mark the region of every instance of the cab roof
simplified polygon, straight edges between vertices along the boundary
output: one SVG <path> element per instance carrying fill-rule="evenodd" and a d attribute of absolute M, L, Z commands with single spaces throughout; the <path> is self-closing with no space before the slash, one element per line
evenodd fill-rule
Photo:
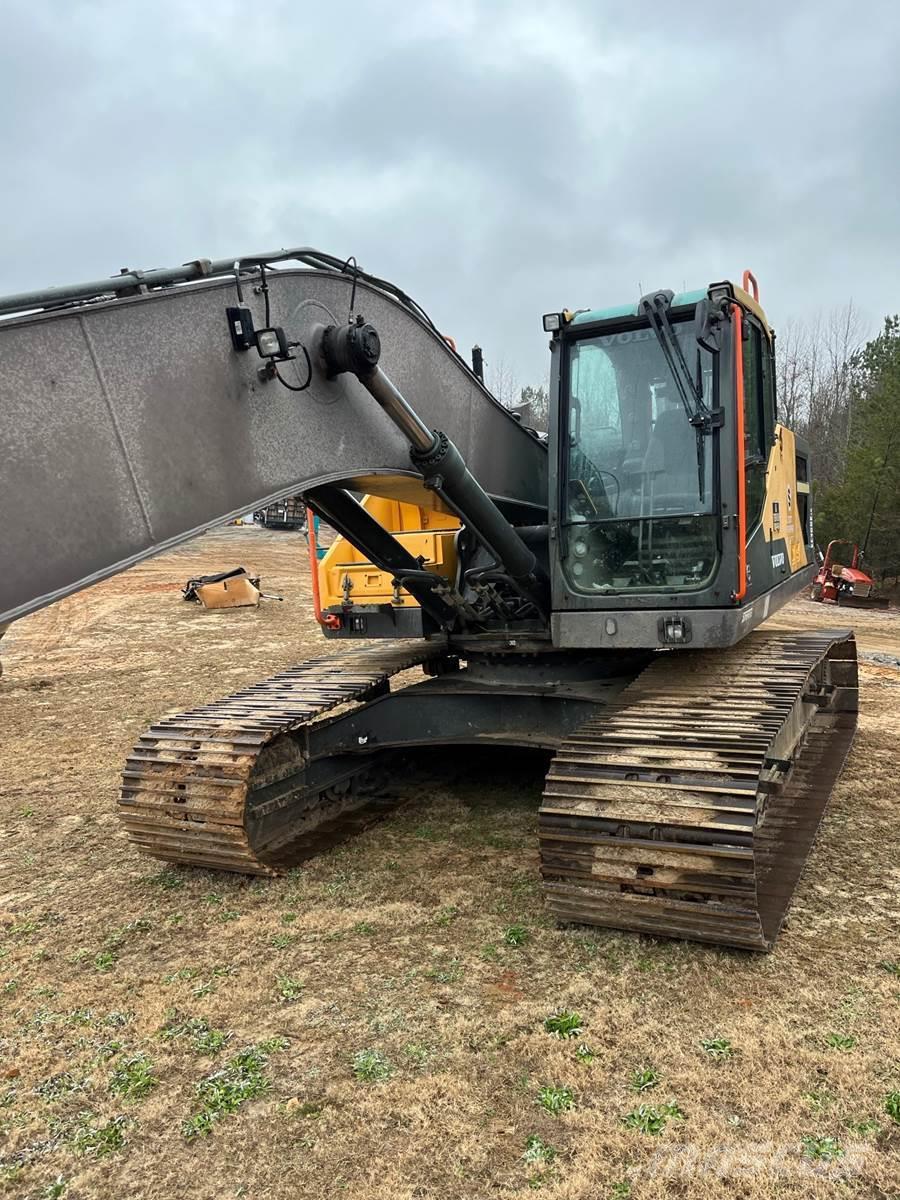
<path fill-rule="evenodd" d="M 638 300 L 632 303 L 603 309 L 593 309 L 576 313 L 569 324 L 570 327 L 621 319 L 636 318 L 640 316 Z M 735 295 L 740 304 L 757 316 L 769 336 L 772 332 L 764 311 L 759 303 L 746 291 L 740 285 L 732 284 Z M 670 308 L 695 307 L 697 303 L 708 295 L 708 288 L 675 293 Z"/>

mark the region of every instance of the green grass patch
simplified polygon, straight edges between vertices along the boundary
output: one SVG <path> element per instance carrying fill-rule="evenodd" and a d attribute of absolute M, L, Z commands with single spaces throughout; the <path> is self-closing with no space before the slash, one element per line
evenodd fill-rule
<path fill-rule="evenodd" d="M 833 1106 L 837 1098 L 828 1088 L 823 1086 L 804 1093 L 800 1096 L 813 1112 L 826 1112 Z"/>
<path fill-rule="evenodd" d="M 537 1101 L 540 1106 L 552 1116 L 559 1116 L 575 1107 L 575 1098 L 573 1090 L 566 1086 L 546 1085 L 539 1089 Z"/>
<path fill-rule="evenodd" d="M 146 1097 L 157 1085 L 159 1081 L 154 1075 L 151 1061 L 144 1054 L 138 1054 L 122 1061 L 110 1077 L 108 1090 L 130 1100 L 137 1100 Z"/>
<path fill-rule="evenodd" d="M 173 891 L 182 890 L 185 886 L 185 880 L 179 872 L 171 868 L 164 868 L 155 874 L 144 878 L 143 882 L 164 891 Z"/>
<path fill-rule="evenodd" d="M 853 1049 L 857 1044 L 856 1038 L 852 1036 L 842 1034 L 835 1032 L 827 1034 L 825 1041 L 828 1047 L 842 1051 L 848 1051 Z"/>
<path fill-rule="evenodd" d="M 93 1010 L 89 1008 L 76 1008 L 67 1013 L 65 1019 L 67 1025 L 74 1026 L 88 1026 L 93 1022 L 94 1016 Z"/>
<path fill-rule="evenodd" d="M 647 1066 L 632 1072 L 628 1083 L 632 1090 L 639 1093 L 647 1091 L 657 1087 L 661 1080 L 661 1075 L 656 1069 L 650 1066 Z"/>
<path fill-rule="evenodd" d="M 674 1102 L 669 1102 L 660 1106 L 640 1105 L 620 1119 L 626 1127 L 648 1135 L 657 1136 L 661 1134 L 670 1120 L 684 1120 L 684 1114 L 680 1107 Z"/>
<path fill-rule="evenodd" d="M 104 950 L 114 951 L 120 948 L 132 934 L 146 932 L 153 928 L 153 922 L 148 918 L 142 917 L 136 919 L 113 931 L 104 940 Z"/>
<path fill-rule="evenodd" d="M 279 950 L 283 950 L 288 948 L 298 940 L 299 935 L 291 933 L 283 932 L 272 935 L 269 940 L 269 944 L 275 949 Z"/>
<path fill-rule="evenodd" d="M 199 969 L 192 967 L 183 967 L 174 972 L 167 973 L 163 978 L 163 983 L 168 985 L 174 983 L 193 980 L 199 976 Z"/>
<path fill-rule="evenodd" d="M 716 1061 L 724 1061 L 734 1056 L 735 1050 L 730 1040 L 724 1037 L 702 1038 L 700 1044 L 703 1051 Z"/>
<path fill-rule="evenodd" d="M 131 1122 L 127 1117 L 117 1116 L 101 1124 L 92 1124 L 93 1114 L 82 1114 L 82 1121 L 71 1138 L 71 1144 L 76 1153 L 96 1157 L 103 1157 L 120 1151 L 126 1143 L 125 1131 Z"/>
<path fill-rule="evenodd" d="M 894 1123 L 900 1124 L 900 1090 L 894 1090 L 885 1096 L 884 1110 Z"/>
<path fill-rule="evenodd" d="M 125 1047 L 123 1042 L 114 1039 L 105 1042 L 97 1046 L 92 1065 L 99 1065 L 107 1062 L 123 1051 Z"/>
<path fill-rule="evenodd" d="M 459 914 L 458 906 L 450 905 L 445 906 L 438 910 L 433 919 L 434 924 L 440 927 L 445 927 L 450 925 L 456 918 Z"/>
<path fill-rule="evenodd" d="M 167 1011 L 167 1020 L 158 1032 L 164 1040 L 188 1039 L 194 1054 L 211 1056 L 220 1052 L 231 1038 L 230 1033 L 212 1028 L 207 1020 L 201 1017 L 190 1017 L 180 1013 L 175 1008 Z"/>
<path fill-rule="evenodd" d="M 849 1121 L 845 1123 L 848 1130 L 852 1133 L 860 1137 L 866 1137 L 879 1132 L 881 1127 L 880 1122 L 874 1119 L 867 1118 L 857 1121 Z"/>
<path fill-rule="evenodd" d="M 460 960 L 454 958 L 442 964 L 436 964 L 425 971 L 425 977 L 437 983 L 450 984 L 458 982 L 462 977 L 464 972 Z"/>
<path fill-rule="evenodd" d="M 418 1043 L 407 1043 L 404 1048 L 404 1052 L 407 1056 L 416 1066 L 423 1067 L 427 1064 L 431 1056 L 431 1050 L 428 1046 Z"/>
<path fill-rule="evenodd" d="M 827 1162 L 834 1161 L 844 1156 L 845 1152 L 836 1138 L 829 1136 L 804 1135 L 801 1140 L 801 1146 L 803 1157 L 813 1161 Z"/>
<path fill-rule="evenodd" d="M 546 1018 L 543 1023 L 545 1031 L 561 1039 L 565 1039 L 578 1037 L 583 1031 L 583 1020 L 579 1014 L 572 1012 L 561 1010 Z"/>
<path fill-rule="evenodd" d="M 372 1049 L 363 1049 L 354 1054 L 351 1064 L 353 1073 L 357 1080 L 368 1083 L 380 1082 L 386 1080 L 393 1072 L 393 1067 L 389 1060 L 379 1051 Z"/>
<path fill-rule="evenodd" d="M 300 998 L 303 988 L 303 983 L 294 977 L 285 975 L 277 977 L 276 986 L 276 994 L 280 1002 L 285 1003 L 291 1003 Z"/>
<path fill-rule="evenodd" d="M 524 1162 L 530 1165 L 545 1164 L 550 1164 L 557 1158 L 558 1154 L 557 1150 L 545 1142 L 538 1135 L 532 1135 L 527 1138 L 524 1152 L 522 1156 Z"/>
<path fill-rule="evenodd" d="M 35 1087 L 34 1092 L 44 1100 L 53 1101 L 77 1092 L 87 1091 L 91 1085 L 91 1078 L 67 1071 L 55 1074 L 42 1082 Z"/>
<path fill-rule="evenodd" d="M 246 1102 L 266 1095 L 271 1087 L 271 1082 L 265 1070 L 270 1054 L 284 1048 L 286 1040 L 279 1038 L 249 1046 L 234 1056 L 223 1068 L 204 1077 L 196 1086 L 196 1094 L 201 1107 L 181 1124 L 183 1136 L 188 1140 L 209 1135 L 218 1121 L 235 1112 Z"/>
<path fill-rule="evenodd" d="M 111 1010 L 103 1019 L 103 1024 L 110 1027 L 119 1028 L 129 1024 L 134 1019 L 135 1013 L 130 1010 Z"/>
<path fill-rule="evenodd" d="M 530 933 L 526 926 L 519 924 L 513 924 L 506 928 L 503 935 L 503 939 L 506 944 L 515 947 L 520 947 L 525 945 L 530 939 Z"/>

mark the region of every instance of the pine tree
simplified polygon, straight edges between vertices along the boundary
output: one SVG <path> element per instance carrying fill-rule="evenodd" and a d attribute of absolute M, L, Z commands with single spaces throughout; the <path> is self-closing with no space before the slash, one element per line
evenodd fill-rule
<path fill-rule="evenodd" d="M 848 538 L 866 546 L 866 561 L 882 575 L 896 576 L 900 571 L 900 317 L 886 317 L 883 332 L 851 359 L 850 429 L 845 470 L 839 484 L 823 490 L 818 500 L 817 535 L 823 544 L 832 538 Z"/>

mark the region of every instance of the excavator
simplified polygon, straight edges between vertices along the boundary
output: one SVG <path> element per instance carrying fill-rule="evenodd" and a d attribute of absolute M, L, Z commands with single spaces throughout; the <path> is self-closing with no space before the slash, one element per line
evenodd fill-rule
<path fill-rule="evenodd" d="M 776 417 L 774 338 L 752 273 L 688 292 L 656 291 L 618 307 L 546 313 L 551 385 L 549 434 L 537 435 L 504 409 L 469 365 L 418 304 L 395 285 L 321 251 L 299 248 L 122 274 L 0 299 L 0 510 L 4 515 L 0 623 L 12 621 L 234 517 L 297 494 L 340 535 L 319 563 L 310 538 L 316 615 L 329 651 L 211 704 L 162 718 L 139 738 L 125 764 L 118 810 L 127 837 L 144 853 L 170 862 L 267 876 L 278 873 L 359 824 L 373 805 L 367 770 L 385 751 L 478 743 L 552 751 L 539 814 L 540 861 L 547 906 L 558 920 L 765 951 L 772 948 L 855 730 L 857 705 L 856 642 L 847 628 L 799 634 L 757 628 L 810 583 L 813 569 L 809 448 Z"/>

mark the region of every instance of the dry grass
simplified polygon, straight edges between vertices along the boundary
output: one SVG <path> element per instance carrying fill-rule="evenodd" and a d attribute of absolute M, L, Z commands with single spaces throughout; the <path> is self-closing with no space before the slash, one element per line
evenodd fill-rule
<path fill-rule="evenodd" d="M 540 1190 L 561 1200 L 614 1197 L 894 1197 L 900 1192 L 900 1126 L 885 1111 L 885 1096 L 900 1088 L 900 974 L 878 964 L 898 963 L 897 671 L 888 664 L 865 664 L 862 729 L 776 952 L 766 958 L 597 930 L 559 930 L 546 918 L 538 886 L 535 829 L 542 759 L 441 756 L 412 799 L 373 829 L 277 882 L 158 868 L 124 844 L 113 816 L 119 765 L 133 738 L 160 712 L 200 703 L 294 662 L 319 645 L 309 610 L 301 539 L 236 529 L 207 537 L 18 624 L 5 638 L 0 708 L 4 805 L 0 865 L 0 1120 L 3 1130 L 1 1195 L 34 1197 L 226 1197 L 509 1198 Z M 288 597 L 257 610 L 208 613 L 181 603 L 176 588 L 189 574 L 242 564 L 261 571 L 265 587 Z M 895 614 L 841 613 L 857 626 L 864 651 L 899 654 L 900 620 Z M 835 613 L 797 601 L 779 621 L 797 626 L 836 623 Z M 577 1036 L 556 1036 L 544 1022 L 558 1012 L 581 1018 Z M 187 1137 L 186 1120 L 215 1109 L 208 1136 Z"/>

